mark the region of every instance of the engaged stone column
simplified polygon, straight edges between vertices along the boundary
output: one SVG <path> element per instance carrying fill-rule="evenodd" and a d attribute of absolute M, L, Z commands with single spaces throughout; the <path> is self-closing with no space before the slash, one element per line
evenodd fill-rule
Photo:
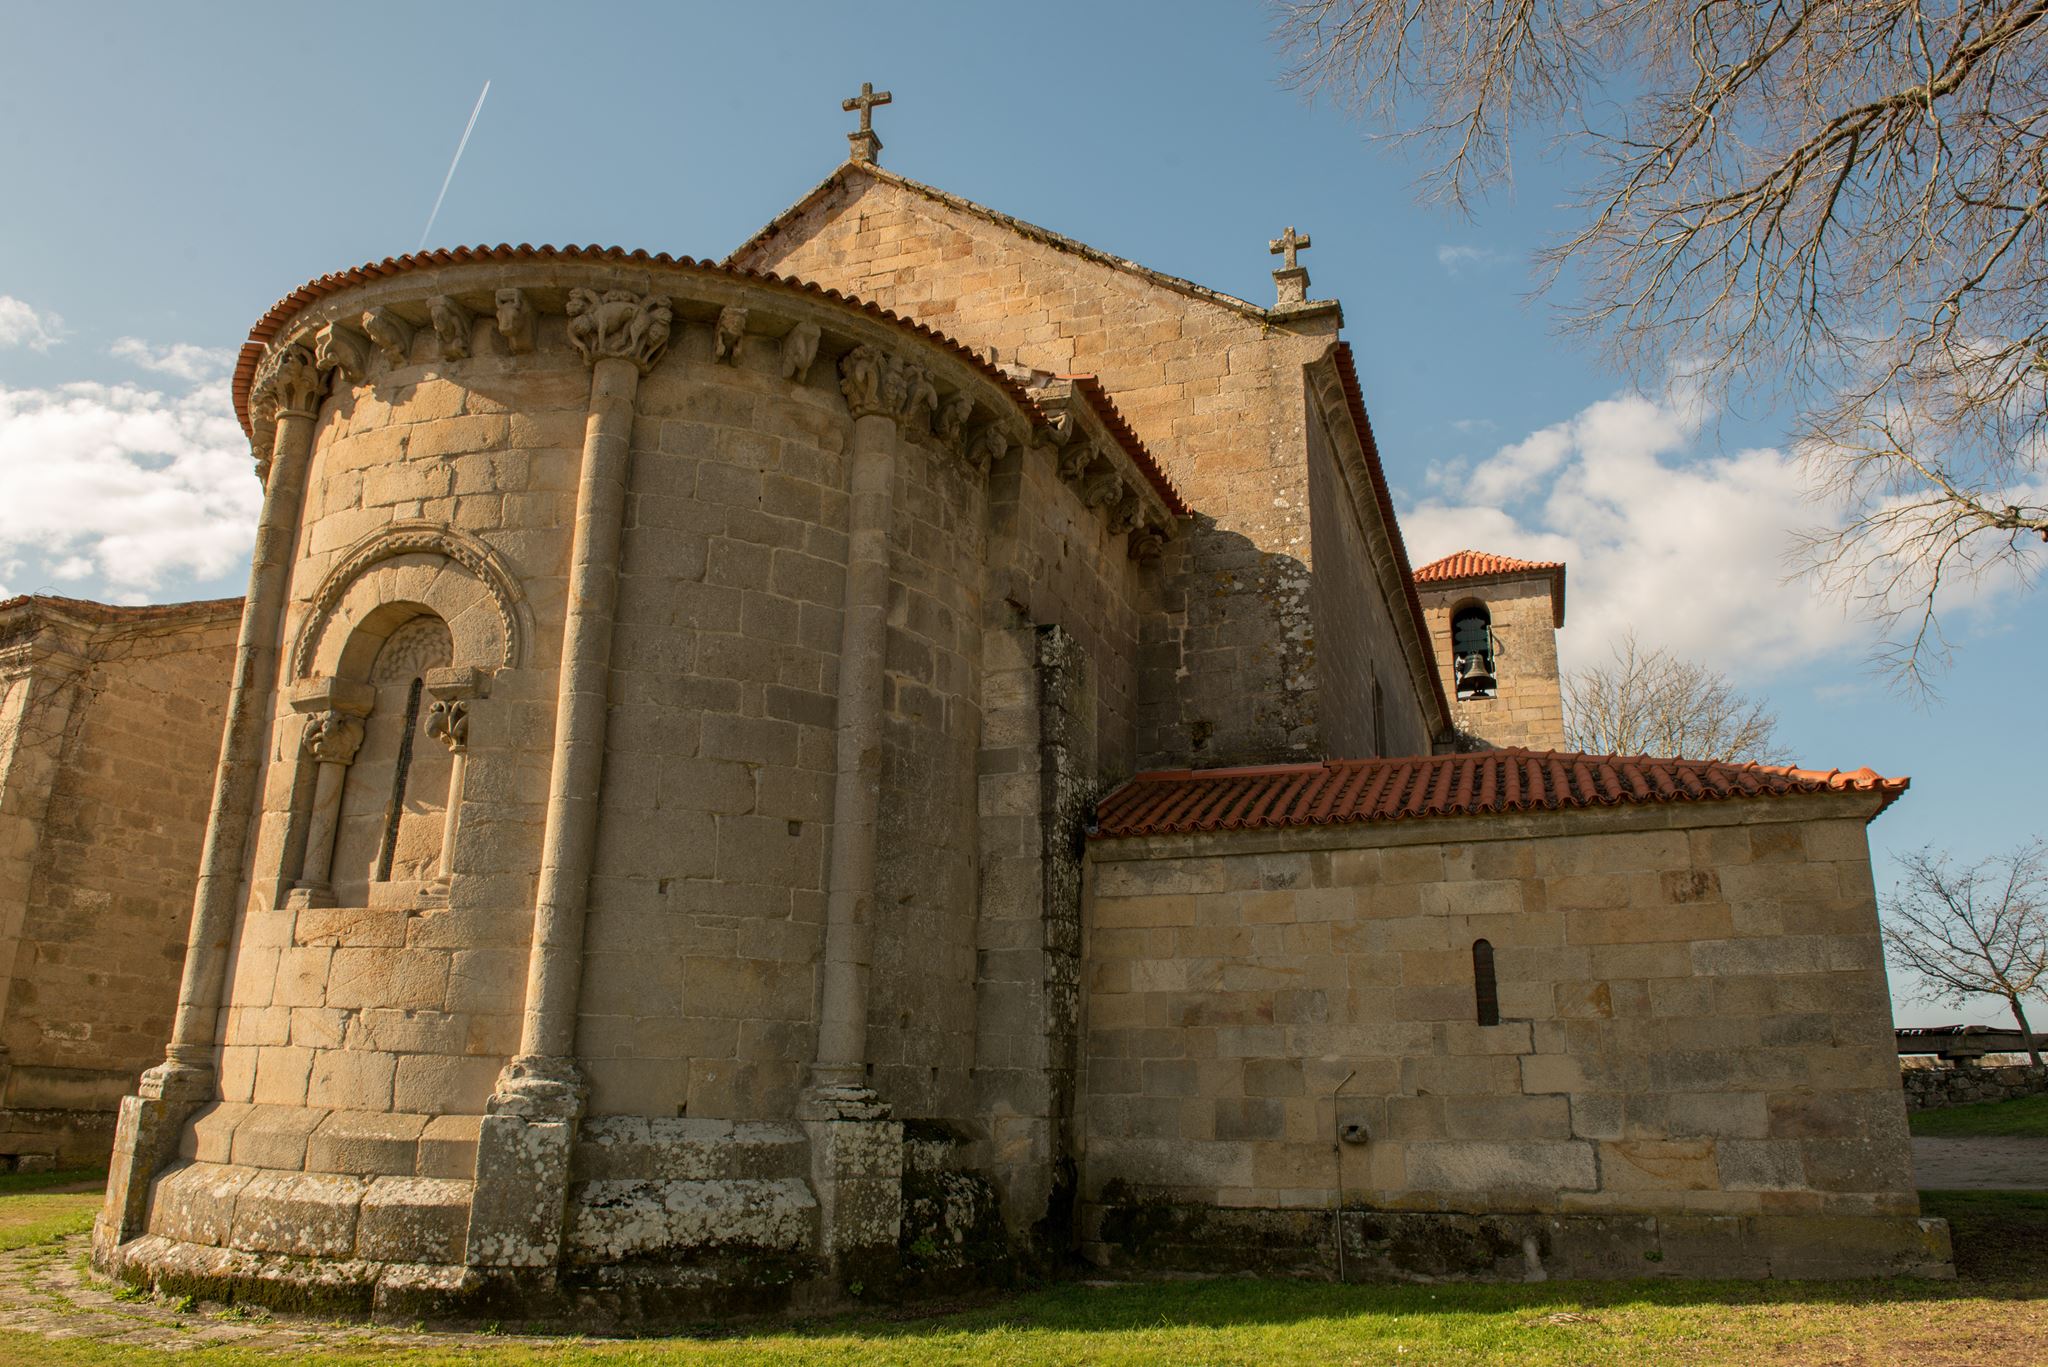
<path fill-rule="evenodd" d="M 672 320 L 665 296 L 575 289 L 569 294 L 569 338 L 592 368 L 591 397 L 581 464 L 561 657 L 549 793 L 520 1049 L 501 1074 L 480 1132 L 468 1256 L 473 1266 L 551 1268 L 559 1256 L 570 1150 L 586 1092 L 572 1052 L 582 969 L 587 890 L 596 838 L 606 728 L 609 667 L 637 382 L 665 350 Z"/>
<path fill-rule="evenodd" d="M 843 358 L 841 388 L 855 421 L 851 450 L 848 556 L 839 669 L 835 789 L 817 1050 L 803 1104 L 815 1194 L 820 1206 L 820 1258 L 837 1284 L 883 1275 L 896 1260 L 902 1208 L 902 1129 L 867 1084 L 867 1026 L 883 739 L 884 660 L 889 584 L 889 545 L 899 421 L 930 414 L 916 399 L 930 388 L 919 370 L 862 345 Z"/>
<path fill-rule="evenodd" d="M 462 797 L 465 785 L 469 703 L 472 699 L 482 696 L 489 676 L 474 667 L 429 669 L 426 679 L 426 690 L 434 699 L 425 725 L 429 736 L 442 742 L 451 753 L 441 848 L 434 889 L 445 896 L 452 882 L 454 844 L 459 830 Z"/>
<path fill-rule="evenodd" d="M 214 1046 L 229 945 L 237 921 L 247 839 L 259 772 L 263 763 L 284 605 L 300 518 L 316 415 L 327 381 L 310 348 L 297 341 L 274 347 L 262 360 L 251 391 L 251 411 L 274 426 L 271 450 L 258 466 L 267 487 L 257 529 L 218 766 L 197 882 L 180 992 L 165 1062 L 143 1073 L 136 1096 L 122 1100 L 106 1200 L 94 1236 L 95 1259 L 106 1268 L 116 1246 L 142 1232 L 151 1178 L 176 1149 L 179 1132 L 194 1106 L 215 1096 Z"/>
<path fill-rule="evenodd" d="M 292 697 L 293 709 L 308 713 L 302 744 L 305 756 L 317 766 L 301 874 L 288 897 L 288 904 L 295 908 L 334 906 L 331 872 L 346 771 L 356 757 L 364 736 L 363 720 L 374 704 L 375 690 L 369 684 L 322 678 Z"/>

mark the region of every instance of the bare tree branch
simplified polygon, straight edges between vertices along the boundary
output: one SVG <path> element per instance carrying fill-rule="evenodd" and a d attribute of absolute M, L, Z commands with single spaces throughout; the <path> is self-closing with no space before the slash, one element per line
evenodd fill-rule
<path fill-rule="evenodd" d="M 1968 867 L 1956 867 L 1948 855 L 1925 850 L 1899 857 L 1904 876 L 1899 894 L 1885 903 L 1882 936 L 1892 962 L 1920 976 L 1922 1000 L 1959 1006 L 1974 996 L 2000 997 L 2014 1017 L 2034 1066 L 2042 1063 L 2024 1008 L 2025 1000 L 2048 990 L 2048 846 L 2038 840 Z"/>
<path fill-rule="evenodd" d="M 1591 754 L 1643 754 L 1742 763 L 1782 763 L 1788 760 L 1775 738 L 1776 718 L 1763 703 L 1734 689 L 1724 675 L 1695 663 L 1679 660 L 1661 649 L 1643 651 L 1631 631 L 1614 649 L 1612 664 L 1567 672 L 1562 681 L 1566 737 L 1569 748 Z"/>
<path fill-rule="evenodd" d="M 1294 82 L 1378 123 L 1429 158 L 1427 193 L 1465 210 L 1511 172 L 1516 137 L 1535 128 L 1557 131 L 1597 167 L 1581 190 L 1579 227 L 1543 255 L 1554 282 L 1568 265 L 1585 288 L 1566 325 L 1604 340 L 1617 360 L 1647 377 L 1680 357 L 1705 394 L 1733 388 L 1795 399 L 1803 408 L 1798 445 L 1833 520 L 1792 549 L 1822 585 L 1895 630 L 1882 659 L 1916 687 L 1949 659 L 1935 612 L 1943 590 L 1999 570 L 2032 583 L 2048 532 L 2048 0 L 1438 0 L 1272 0 Z"/>

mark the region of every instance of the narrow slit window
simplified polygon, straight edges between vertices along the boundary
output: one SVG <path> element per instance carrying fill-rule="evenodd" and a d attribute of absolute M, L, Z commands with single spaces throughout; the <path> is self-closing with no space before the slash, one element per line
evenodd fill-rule
<path fill-rule="evenodd" d="M 393 785 L 388 807 L 375 878 L 380 882 L 389 882 L 397 848 L 400 822 L 402 816 L 424 679 L 416 677 L 411 681 L 403 722 L 399 751 L 394 769 Z"/>
<path fill-rule="evenodd" d="M 1474 942 L 1472 949 L 1477 1023 L 1482 1026 L 1499 1025 L 1500 1017 L 1493 946 L 1486 939 L 1479 939 Z"/>

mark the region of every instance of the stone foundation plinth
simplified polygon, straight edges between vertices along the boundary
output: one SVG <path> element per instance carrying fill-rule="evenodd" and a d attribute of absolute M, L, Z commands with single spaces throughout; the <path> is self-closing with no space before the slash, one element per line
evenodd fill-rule
<path fill-rule="evenodd" d="M 1633 1215 L 1477 1214 L 1344 1210 L 1342 1278 L 1351 1281 L 1618 1279 L 1657 1277 L 1760 1279 L 1824 1279 L 1879 1276 L 1953 1277 L 1949 1229 L 1944 1220 L 1902 1215 Z M 1101 1267 L 1139 1271 L 1257 1272 L 1334 1277 L 1340 1274 L 1333 1211 L 1303 1209 L 1255 1209 L 1147 1202 L 1097 1205 L 1084 1210 L 1087 1255 Z"/>

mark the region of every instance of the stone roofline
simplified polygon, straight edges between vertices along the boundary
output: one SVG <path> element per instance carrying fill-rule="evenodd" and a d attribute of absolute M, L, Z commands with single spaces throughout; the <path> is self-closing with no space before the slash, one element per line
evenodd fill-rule
<path fill-rule="evenodd" d="M 1313 300 L 1267 308 L 1104 251 L 1048 229 L 888 170 L 875 163 L 848 160 L 723 258 L 726 265 L 738 265 L 751 254 L 764 247 L 851 175 L 864 175 L 996 225 L 1030 240 L 1268 325 L 1283 327 L 1311 319 L 1334 318 L 1335 326 L 1342 327 L 1342 305 L 1338 300 Z"/>
<path fill-rule="evenodd" d="M 906 335 L 961 367 L 962 374 L 943 378 L 920 414 L 927 432 L 977 458 L 993 449 L 981 438 L 1001 427 L 1004 438 L 1062 445 L 1074 422 L 1056 395 L 1050 412 L 1012 373 L 944 334 L 839 291 L 773 274 L 615 248 L 500 246 L 407 255 L 318 278 L 280 301 L 253 327 L 237 366 L 233 387 L 237 416 L 259 450 L 265 447 L 268 423 L 253 401 L 259 365 L 281 339 L 306 342 L 322 350 L 321 369 L 338 368 L 353 382 L 367 376 L 378 351 L 400 357 L 418 333 L 434 332 L 444 361 L 466 356 L 473 323 L 508 308 L 522 317 L 529 349 L 533 316 L 565 312 L 572 287 L 616 288 L 663 295 L 675 326 L 711 327 L 719 338 L 719 356 L 731 356 L 747 334 L 780 339 L 785 378 L 804 378 L 828 333 L 832 354 L 866 345 L 894 351 Z M 1075 473 L 1090 475 L 1090 506 L 1108 509 L 1112 525 L 1134 534 L 1132 554 L 1150 554 L 1192 511 L 1163 469 L 1104 394 L 1091 394 L 1093 459 Z"/>
<path fill-rule="evenodd" d="M 64 654 L 80 640 L 109 629 L 131 632 L 176 629 L 195 624 L 239 621 L 243 606 L 242 598 L 199 600 L 169 604 L 119 605 L 55 595 L 31 594 L 0 600 L 0 652 L 17 659 L 19 651 Z"/>

